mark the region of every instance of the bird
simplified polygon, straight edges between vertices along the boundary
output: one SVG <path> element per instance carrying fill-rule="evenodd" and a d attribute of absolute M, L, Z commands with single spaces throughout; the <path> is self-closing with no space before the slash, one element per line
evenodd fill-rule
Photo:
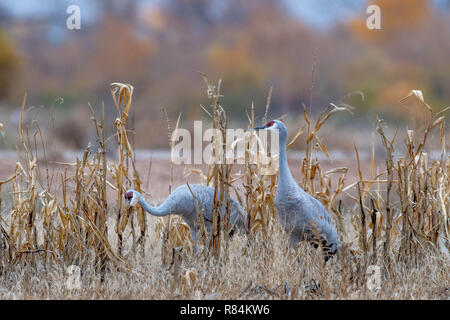
<path fill-rule="evenodd" d="M 278 133 L 279 151 L 279 166 L 277 188 L 275 200 L 275 204 L 281 224 L 286 233 L 290 234 L 290 243 L 295 248 L 299 242 L 304 240 L 309 241 L 316 248 L 321 245 L 324 255 L 325 262 L 327 262 L 332 255 L 340 253 L 340 241 L 335 227 L 332 222 L 329 214 L 324 205 L 301 188 L 294 179 L 288 165 L 286 150 L 287 130 L 283 122 L 276 120 L 272 120 L 263 126 L 252 128 L 256 130 L 262 130 L 275 131 Z"/>
<path fill-rule="evenodd" d="M 212 228 L 214 196 L 215 188 L 198 184 L 189 185 L 185 184 L 176 188 L 160 206 L 154 207 L 147 203 L 141 193 L 134 190 L 127 190 L 124 195 L 126 200 L 129 202 L 129 206 L 134 207 L 137 203 L 145 210 L 152 215 L 157 216 L 165 216 L 171 214 L 179 215 L 189 227 L 190 232 L 193 242 L 193 246 L 194 256 L 197 252 L 197 237 L 198 225 L 197 220 L 198 216 L 193 196 L 194 194 L 198 207 L 202 214 L 206 230 L 210 233 Z M 230 197 L 231 202 L 231 206 L 229 222 L 229 234 L 231 235 L 237 229 L 245 230 L 247 218 L 247 213 L 236 200 Z M 221 218 L 224 219 L 225 209 L 225 203 L 218 210 L 221 214 Z"/>

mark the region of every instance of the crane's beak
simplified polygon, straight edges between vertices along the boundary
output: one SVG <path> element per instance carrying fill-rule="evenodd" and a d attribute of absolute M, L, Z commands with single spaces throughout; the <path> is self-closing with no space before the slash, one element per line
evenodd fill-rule
<path fill-rule="evenodd" d="M 265 128 L 266 127 L 262 126 L 260 127 L 248 128 L 243 131 L 246 132 L 253 130 L 261 130 Z"/>
<path fill-rule="evenodd" d="M 253 130 L 261 130 L 265 129 L 265 126 L 262 126 L 258 127 L 254 127 Z"/>

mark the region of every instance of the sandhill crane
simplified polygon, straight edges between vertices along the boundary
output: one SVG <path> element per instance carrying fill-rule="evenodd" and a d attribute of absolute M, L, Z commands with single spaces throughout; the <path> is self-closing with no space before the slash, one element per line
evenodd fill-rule
<path fill-rule="evenodd" d="M 141 194 L 134 190 L 128 190 L 125 194 L 125 199 L 129 201 L 129 206 L 134 206 L 138 204 L 149 213 L 156 216 L 165 216 L 169 214 L 180 215 L 189 227 L 193 242 L 194 255 L 197 251 L 197 233 L 198 229 L 197 218 L 197 212 L 192 194 L 194 195 L 198 205 L 199 210 L 202 212 L 207 232 L 211 232 L 212 224 L 212 214 L 214 199 L 214 188 L 196 184 L 191 186 L 192 193 L 187 185 L 182 185 L 176 188 L 160 206 L 154 207 L 147 203 Z M 234 231 L 234 227 L 244 229 L 247 219 L 247 214 L 236 200 L 230 197 L 232 205 L 230 213 L 229 228 L 230 232 Z M 220 211 L 223 220 L 225 211 L 225 205 L 223 204 Z"/>
<path fill-rule="evenodd" d="M 340 252 L 340 244 L 338 235 L 327 211 L 323 204 L 303 190 L 296 182 L 292 176 L 288 164 L 286 152 L 286 148 L 287 130 L 283 122 L 276 120 L 268 122 L 265 126 L 253 128 L 256 130 L 277 130 L 279 137 L 279 167 L 277 191 L 275 201 L 276 206 L 281 224 L 286 232 L 290 235 L 290 239 L 291 245 L 295 248 L 299 241 L 306 240 L 310 242 L 317 248 L 319 240 L 324 252 L 325 263 L 329 259 L 330 255 Z"/>

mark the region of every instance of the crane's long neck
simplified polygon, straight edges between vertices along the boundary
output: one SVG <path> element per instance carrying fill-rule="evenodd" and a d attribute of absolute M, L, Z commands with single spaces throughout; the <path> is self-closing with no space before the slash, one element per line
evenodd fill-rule
<path fill-rule="evenodd" d="M 295 182 L 295 181 L 292 176 L 291 172 L 288 165 L 286 148 L 286 144 L 287 134 L 284 132 L 280 132 L 279 139 L 279 172 L 278 179 L 279 183 L 282 181 L 286 183 L 291 182 Z"/>
<path fill-rule="evenodd" d="M 141 197 L 138 202 L 141 206 L 144 209 L 149 213 L 156 216 L 165 216 L 171 213 L 171 211 L 167 209 L 167 207 L 164 202 L 161 206 L 157 207 L 154 207 L 152 206 L 148 203 Z"/>

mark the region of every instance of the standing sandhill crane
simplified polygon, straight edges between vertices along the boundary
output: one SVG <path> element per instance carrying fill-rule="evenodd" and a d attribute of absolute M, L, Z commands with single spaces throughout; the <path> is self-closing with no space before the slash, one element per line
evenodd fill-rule
<path fill-rule="evenodd" d="M 162 204 L 158 207 L 154 207 L 147 203 L 141 194 L 134 190 L 128 190 L 125 194 L 125 199 L 129 201 L 129 206 L 135 206 L 137 203 L 149 213 L 156 216 L 165 216 L 169 214 L 173 214 L 180 215 L 189 227 L 193 242 L 194 255 L 197 251 L 197 233 L 198 229 L 197 218 L 198 217 L 193 195 L 194 194 L 198 207 L 202 214 L 207 232 L 211 232 L 212 224 L 212 214 L 214 199 L 214 188 L 196 184 L 191 186 L 192 193 L 187 185 L 183 185 L 176 188 Z M 232 205 L 230 214 L 229 227 L 230 232 L 234 231 L 235 226 L 244 230 L 245 224 L 247 220 L 247 214 L 236 200 L 230 197 Z M 221 210 L 218 208 L 223 220 L 225 211 L 225 205 L 223 204 Z"/>
<path fill-rule="evenodd" d="M 306 240 L 310 242 L 317 248 L 318 246 L 318 236 L 324 253 L 325 262 L 329 260 L 330 255 L 340 252 L 340 242 L 335 228 L 326 209 L 323 204 L 303 190 L 296 182 L 292 176 L 288 164 L 286 150 L 287 130 L 283 122 L 276 120 L 268 122 L 265 126 L 253 128 L 256 130 L 274 130 L 278 131 L 279 137 L 279 167 L 277 191 L 275 201 L 276 206 L 281 224 L 286 232 L 290 235 L 291 246 L 295 247 L 299 241 Z"/>

